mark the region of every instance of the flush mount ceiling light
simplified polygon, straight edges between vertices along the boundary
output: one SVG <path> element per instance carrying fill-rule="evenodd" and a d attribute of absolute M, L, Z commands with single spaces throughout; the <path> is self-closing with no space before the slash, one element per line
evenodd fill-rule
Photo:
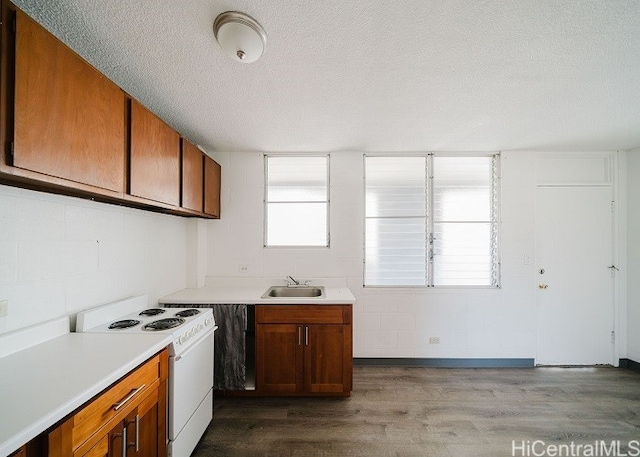
<path fill-rule="evenodd" d="M 255 20 L 249 16 L 239 12 L 231 11 L 220 14 L 215 20 L 213 26 L 214 34 L 218 42 L 225 53 L 238 62 L 249 63 L 256 61 L 263 54 L 266 43 L 266 33 L 260 24 Z"/>

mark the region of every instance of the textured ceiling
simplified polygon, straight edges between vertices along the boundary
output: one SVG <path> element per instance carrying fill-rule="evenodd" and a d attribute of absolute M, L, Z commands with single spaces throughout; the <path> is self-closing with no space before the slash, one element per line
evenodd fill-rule
<path fill-rule="evenodd" d="M 138 100 L 153 110 L 181 133 L 211 151 L 375 151 L 600 150 L 627 149 L 640 146 L 640 0 L 415 0 L 397 1 L 369 0 L 268 0 L 183 0 L 16 0 L 17 4 Z M 259 20 L 268 35 L 266 53 L 254 64 L 235 63 L 224 55 L 213 38 L 212 23 L 219 12 L 240 10 Z"/>

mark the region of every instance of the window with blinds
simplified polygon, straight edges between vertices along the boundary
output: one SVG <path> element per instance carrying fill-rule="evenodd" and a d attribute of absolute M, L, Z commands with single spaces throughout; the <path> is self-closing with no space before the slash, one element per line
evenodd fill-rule
<path fill-rule="evenodd" d="M 391 157 L 365 156 L 365 193 L 366 197 L 365 222 L 365 286 L 499 286 L 498 235 L 498 157 L 424 156 Z"/>
<path fill-rule="evenodd" d="M 271 247 L 280 246 L 287 247 L 298 246 L 327 247 L 329 243 L 328 221 L 329 207 L 329 156 L 277 156 L 265 155 L 265 246 Z"/>

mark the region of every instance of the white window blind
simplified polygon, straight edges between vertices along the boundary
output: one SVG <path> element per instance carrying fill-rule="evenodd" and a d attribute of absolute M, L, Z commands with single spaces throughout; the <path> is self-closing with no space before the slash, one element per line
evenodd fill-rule
<path fill-rule="evenodd" d="M 369 156 L 365 158 L 366 217 L 365 228 L 365 285 L 374 286 L 497 286 L 499 282 L 497 226 L 497 157 L 445 157 L 425 155 L 409 157 L 385 157 Z"/>
<path fill-rule="evenodd" d="M 427 285 L 427 266 L 425 260 L 427 252 L 426 230 L 427 231 L 426 157 L 366 157 L 366 188 L 365 285 Z"/>
<path fill-rule="evenodd" d="M 492 157 L 442 157 L 434 156 L 433 161 L 433 236 L 434 240 L 433 253 L 433 285 L 467 285 L 484 286 L 493 285 L 497 278 L 492 277 L 494 270 L 494 247 L 496 243 L 497 227 L 494 221 L 494 161 Z"/>
<path fill-rule="evenodd" d="M 328 246 L 328 207 L 329 203 L 328 168 L 328 156 L 267 156 L 265 158 L 265 246 Z"/>

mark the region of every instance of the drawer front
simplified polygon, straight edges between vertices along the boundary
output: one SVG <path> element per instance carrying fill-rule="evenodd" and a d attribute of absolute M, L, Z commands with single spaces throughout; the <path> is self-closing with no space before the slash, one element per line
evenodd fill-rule
<path fill-rule="evenodd" d="M 349 323 L 351 320 L 351 305 L 258 305 L 256 308 L 256 321 L 258 324 L 263 323 L 280 323 L 303 324 L 338 324 Z"/>
<path fill-rule="evenodd" d="M 147 395 L 156 389 L 160 381 L 160 356 L 156 355 L 106 390 L 79 411 L 73 417 L 72 448 L 75 449 L 79 446 L 98 430 L 114 418 L 126 415 L 128 411 Z"/>

